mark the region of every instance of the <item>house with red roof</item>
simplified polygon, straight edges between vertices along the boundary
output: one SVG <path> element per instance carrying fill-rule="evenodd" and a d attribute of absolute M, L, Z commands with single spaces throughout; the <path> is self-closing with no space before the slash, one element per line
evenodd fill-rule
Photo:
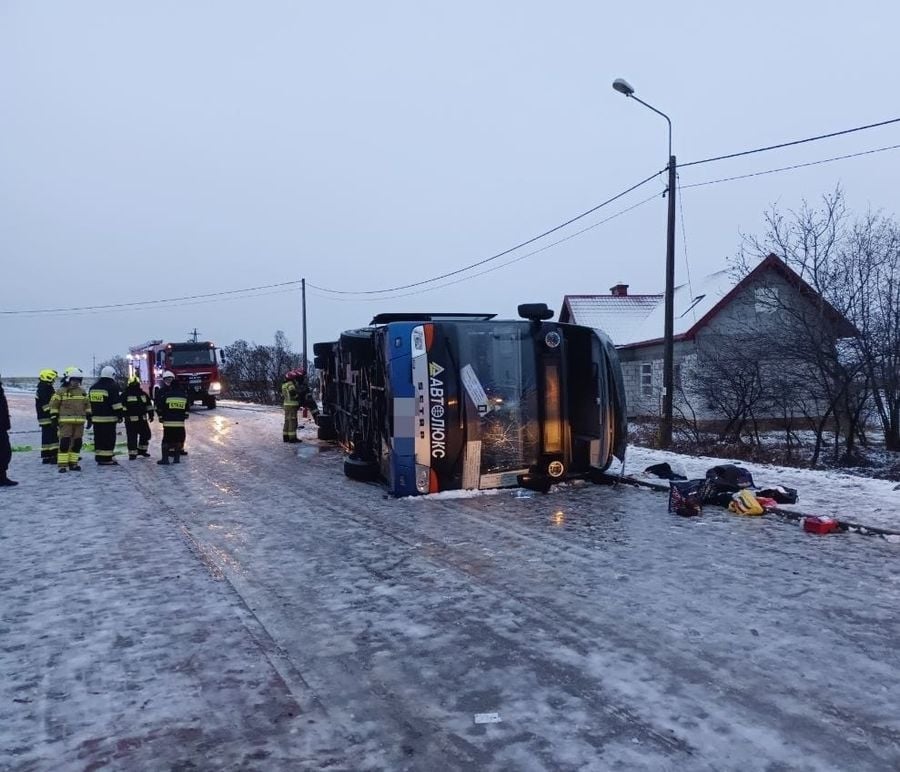
<path fill-rule="evenodd" d="M 698 354 L 704 340 L 728 341 L 730 335 L 736 340 L 750 332 L 777 331 L 783 320 L 778 311 L 786 303 L 805 304 L 821 313 L 828 324 L 836 325 L 837 337 L 848 337 L 857 334 L 855 327 L 816 292 L 778 256 L 770 254 L 744 276 L 727 269 L 711 274 L 696 282 L 675 287 L 674 295 L 673 352 L 676 409 L 688 399 L 692 411 L 700 417 L 714 420 L 720 417 L 710 412 L 711 405 L 698 404 L 687 391 L 685 373 L 698 366 Z M 663 374 L 664 294 L 629 295 L 627 284 L 616 284 L 607 295 L 566 295 L 558 320 L 601 329 L 611 337 L 619 353 L 624 376 L 629 418 L 661 415 Z"/>

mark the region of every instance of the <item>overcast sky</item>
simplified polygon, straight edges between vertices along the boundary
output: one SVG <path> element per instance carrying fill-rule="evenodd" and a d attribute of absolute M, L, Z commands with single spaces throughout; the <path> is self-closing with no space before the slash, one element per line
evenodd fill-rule
<path fill-rule="evenodd" d="M 665 166 L 667 137 L 664 119 L 610 89 L 613 78 L 627 77 L 640 97 L 671 115 L 679 163 L 898 117 L 897 6 L 881 2 L 632 3 L 568 2 L 240 2 L 0 2 L 0 312 L 107 304 L 211 293 L 299 280 L 330 290 L 378 290 L 427 279 L 488 257 L 577 215 Z M 309 343 L 329 339 L 385 310 L 489 311 L 512 317 L 519 302 L 544 301 L 558 311 L 565 294 L 605 292 L 616 282 L 629 283 L 632 293 L 663 290 L 666 202 L 659 196 L 627 214 L 505 268 L 416 296 L 360 300 L 309 289 Z M 76 363 L 83 368 L 150 338 L 181 340 L 191 328 L 222 345 L 239 338 L 265 343 L 281 328 L 300 349 L 299 290 L 189 305 L 175 303 L 103 313 L 0 315 L 0 373 L 23 376 Z M 850 206 L 895 212 L 900 149 L 789 172 L 684 190 L 677 248 L 677 283 L 720 269 L 740 245 L 740 233 L 761 231 L 764 210 L 775 202 L 788 209 L 843 184 Z M 840 138 L 683 170 L 682 185 L 900 144 L 900 124 Z M 662 178 L 558 234 L 559 239 L 663 190 Z M 484 267 L 490 267 L 556 240 L 552 237 Z"/>

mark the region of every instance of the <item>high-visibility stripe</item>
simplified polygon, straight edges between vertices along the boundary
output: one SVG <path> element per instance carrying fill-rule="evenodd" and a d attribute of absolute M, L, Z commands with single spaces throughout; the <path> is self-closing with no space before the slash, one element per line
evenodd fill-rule
<path fill-rule="evenodd" d="M 51 425 L 52 421 L 51 417 L 46 419 L 40 419 L 38 420 L 39 426 L 47 426 Z"/>
<path fill-rule="evenodd" d="M 98 416 L 94 415 L 93 418 L 93 423 L 97 424 L 104 423 L 114 423 L 118 420 L 116 416 Z"/>
<path fill-rule="evenodd" d="M 99 450 L 95 450 L 95 457 L 114 457 L 114 451 Z"/>
<path fill-rule="evenodd" d="M 62 417 L 58 420 L 60 424 L 82 424 L 86 421 L 84 416 L 70 417 L 66 417 Z"/>
<path fill-rule="evenodd" d="M 165 427 L 178 427 L 182 428 L 186 425 L 184 421 L 163 421 L 162 426 Z"/>
<path fill-rule="evenodd" d="M 124 410 L 124 405 L 120 402 L 112 404 L 112 409 L 116 411 L 120 411 Z"/>

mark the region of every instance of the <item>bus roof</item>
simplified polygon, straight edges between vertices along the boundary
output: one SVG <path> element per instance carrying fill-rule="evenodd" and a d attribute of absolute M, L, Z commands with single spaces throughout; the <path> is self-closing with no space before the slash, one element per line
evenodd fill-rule
<path fill-rule="evenodd" d="M 425 322 L 448 321 L 487 321 L 495 318 L 497 314 L 465 313 L 383 313 L 375 315 L 369 324 L 386 324 L 392 322 L 412 322 L 421 321 Z"/>

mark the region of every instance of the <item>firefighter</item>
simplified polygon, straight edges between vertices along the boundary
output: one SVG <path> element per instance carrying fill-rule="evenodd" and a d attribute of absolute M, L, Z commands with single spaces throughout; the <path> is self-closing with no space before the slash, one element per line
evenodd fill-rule
<path fill-rule="evenodd" d="M 12 487 L 18 485 L 18 482 L 10 479 L 7 475 L 7 471 L 11 460 L 12 451 L 8 433 L 11 428 L 11 423 L 10 419 L 7 399 L 2 384 L 2 378 L 0 378 L 0 487 Z"/>
<path fill-rule="evenodd" d="M 283 443 L 295 443 L 300 441 L 297 436 L 298 412 L 300 405 L 297 385 L 295 379 L 298 371 L 292 370 L 285 374 L 283 383 L 281 387 L 284 414 L 283 435 Z"/>
<path fill-rule="evenodd" d="M 149 457 L 148 446 L 151 436 L 149 422 L 154 421 L 154 406 L 146 392 L 141 388 L 139 375 L 134 374 L 129 379 L 123 395 L 123 400 L 126 412 L 126 420 L 125 424 L 129 459 L 136 460 L 138 456 Z"/>
<path fill-rule="evenodd" d="M 59 447 L 57 457 L 58 471 L 62 473 L 70 470 L 81 471 L 79 463 L 79 454 L 82 447 L 85 424 L 89 430 L 92 424 L 91 405 L 87 394 L 82 387 L 83 373 L 80 368 L 72 366 L 64 371 L 63 385 L 52 397 L 50 403 L 50 415 L 58 421 Z"/>
<path fill-rule="evenodd" d="M 294 371 L 294 381 L 299 405 L 303 410 L 303 416 L 306 417 L 311 414 L 312 418 L 316 420 L 319 414 L 318 406 L 313 396 L 303 369 L 298 369 Z"/>
<path fill-rule="evenodd" d="M 185 423 L 189 416 L 187 396 L 181 385 L 177 382 L 173 373 L 167 370 L 163 374 L 163 381 L 164 387 L 157 392 L 155 405 L 157 414 L 163 427 L 163 434 L 161 446 L 161 458 L 157 463 L 161 465 L 169 465 L 169 455 L 173 456 L 173 463 L 178 464 L 183 453 L 183 446 L 186 438 Z"/>
<path fill-rule="evenodd" d="M 116 438 L 116 425 L 124 420 L 125 412 L 120 389 L 114 379 L 115 371 L 113 367 L 107 365 L 101 369 L 99 378 L 91 387 L 88 393 L 91 406 L 95 451 L 95 460 L 98 465 L 118 465 L 114 458 Z"/>
<path fill-rule="evenodd" d="M 57 426 L 56 421 L 50 416 L 50 401 L 55 391 L 54 386 L 58 373 L 52 369 L 45 369 L 39 372 L 39 380 L 35 400 L 36 413 L 41 432 L 41 460 L 43 464 L 56 464 L 58 447 Z"/>

